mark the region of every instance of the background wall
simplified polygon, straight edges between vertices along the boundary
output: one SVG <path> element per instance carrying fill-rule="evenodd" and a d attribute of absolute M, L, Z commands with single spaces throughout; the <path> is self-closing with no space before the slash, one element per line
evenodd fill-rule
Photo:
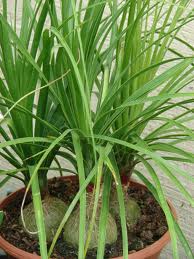
<path fill-rule="evenodd" d="M 172 202 L 174 206 L 175 206 L 179 216 L 179 222 L 188 240 L 194 252 L 194 209 L 189 206 L 185 201 L 182 196 L 177 190 L 173 188 L 168 178 L 164 175 L 158 171 L 161 180 L 165 187 L 167 195 Z M 181 36 L 190 43 L 194 45 L 194 22 L 188 25 L 182 32 L 181 30 Z M 10 181 L 6 187 L 0 190 L 0 198 L 6 195 L 6 191 L 12 191 L 20 187 L 20 183 L 15 180 Z M 170 245 L 165 248 L 165 249 L 161 256 L 162 259 L 168 259 L 172 258 L 172 255 Z M 183 164 L 180 166 L 187 170 L 190 174 L 194 176 L 194 165 Z M 183 182 L 189 192 L 194 196 L 194 187 L 192 183 L 187 182 Z M 10 6 L 9 15 L 13 16 L 14 0 L 8 0 L 9 8 Z M 18 10 L 18 16 L 17 21 L 19 26 L 20 22 L 21 12 L 21 5 L 22 1 L 18 0 L 19 7 Z M 186 259 L 183 249 L 180 244 L 179 251 L 180 249 L 180 259 Z M 1 168 L 8 168 L 8 164 L 1 159 L 0 162 Z M 188 149 L 194 153 L 194 147 L 192 143 L 189 147 L 187 142 L 187 147 L 185 144 L 185 149 Z M 190 85 L 188 90 L 194 92 L 194 84 Z M 191 3 L 190 8 L 194 8 L 194 0 L 192 0 Z M 174 110 L 173 113 L 178 113 L 178 110 Z M 150 128 L 154 127 L 154 125 L 149 125 Z M 190 125 L 191 128 L 194 128 L 194 125 Z M 1 6 L 1 0 L 0 1 L 0 8 Z M 187 51 L 186 49 L 181 51 Z M 86 0 L 83 1 L 86 2 Z M 180 46 L 175 46 L 178 47 Z"/>

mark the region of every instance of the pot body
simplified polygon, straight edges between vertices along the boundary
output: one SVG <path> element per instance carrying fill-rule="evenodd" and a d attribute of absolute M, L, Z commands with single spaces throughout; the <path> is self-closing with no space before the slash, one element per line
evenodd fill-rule
<path fill-rule="evenodd" d="M 137 252 L 128 255 L 128 259 L 157 259 L 160 254 L 162 250 L 167 244 L 170 240 L 170 237 L 169 232 L 166 232 L 160 239 L 151 245 Z M 1 248 L 8 254 L 8 258 L 11 259 L 41 259 L 41 257 L 24 251 L 14 246 L 8 242 L 3 238 L 0 235 L 0 248 Z M 25 188 L 23 188 L 6 197 L 0 204 L 0 210 L 3 210 L 10 203 L 16 199 L 18 195 L 20 195 L 25 192 Z M 135 186 L 139 188 L 146 188 L 145 186 L 139 183 L 131 181 L 129 185 Z M 65 176 L 60 178 L 64 179 L 74 181 L 78 178 L 75 176 Z M 175 210 L 172 205 L 168 202 L 169 205 L 174 216 L 176 217 L 176 213 Z M 111 258 L 114 259 L 121 259 L 124 257 L 117 257 L 115 258 Z M 126 183 L 124 180 L 123 184 L 125 185 Z M 90 188 L 89 191 L 91 190 Z"/>

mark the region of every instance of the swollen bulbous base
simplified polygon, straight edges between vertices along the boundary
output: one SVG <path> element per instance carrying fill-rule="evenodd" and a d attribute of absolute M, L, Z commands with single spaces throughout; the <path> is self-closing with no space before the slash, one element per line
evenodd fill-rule
<path fill-rule="evenodd" d="M 129 197 L 125 190 L 123 190 L 124 192 L 124 197 L 125 209 L 127 226 L 129 230 L 135 225 L 140 217 L 141 213 L 141 210 L 139 206 L 135 200 Z M 116 192 L 116 190 L 112 192 L 110 203 L 110 211 L 113 216 L 118 218 L 119 216 L 119 204 Z"/>
<path fill-rule="evenodd" d="M 80 208 L 78 207 L 71 215 L 64 227 L 64 232 L 63 236 L 65 242 L 69 243 L 75 247 L 78 247 L 79 243 L 79 230 L 80 212 Z M 112 215 L 109 212 L 108 215 L 106 227 L 106 238 L 105 243 L 108 244 L 113 244 L 117 239 L 117 226 L 115 220 Z M 97 210 L 95 221 L 88 249 L 96 248 L 98 245 L 99 227 L 100 207 L 100 203 L 99 206 Z M 92 216 L 93 208 L 93 204 L 87 200 L 86 219 L 86 234 L 85 241 L 86 241 L 88 236 L 87 235 L 89 228 Z"/>
<path fill-rule="evenodd" d="M 139 206 L 136 201 L 130 198 L 129 198 L 125 200 L 125 204 L 126 216 L 127 225 L 129 229 L 135 225 L 140 217 L 141 213 L 141 211 Z"/>
<path fill-rule="evenodd" d="M 55 197 L 46 196 L 44 200 L 42 202 L 43 211 L 44 215 L 45 229 L 48 243 L 52 242 L 52 240 L 59 226 L 64 215 L 67 210 L 67 205 L 61 200 Z M 34 210 L 33 203 L 29 203 L 24 209 L 23 214 L 26 227 L 28 231 L 33 232 L 37 232 L 37 228 L 36 223 Z M 36 235 L 38 234 L 32 235 L 36 240 L 38 236 L 38 235 Z M 20 222 L 23 226 L 23 224 L 22 220 L 20 215 Z M 25 227 L 24 230 L 26 231 Z"/>

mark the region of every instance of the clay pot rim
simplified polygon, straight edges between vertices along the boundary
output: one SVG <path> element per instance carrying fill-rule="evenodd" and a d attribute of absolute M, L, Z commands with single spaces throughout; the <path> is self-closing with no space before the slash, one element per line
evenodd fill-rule
<path fill-rule="evenodd" d="M 161 238 L 152 244 L 141 250 L 128 255 L 128 259 L 143 259 L 154 255 L 160 252 L 170 240 L 170 235 L 168 230 Z M 41 259 L 41 257 L 37 255 L 30 253 L 18 248 L 11 244 L 7 241 L 1 236 L 0 237 L 0 248 L 1 248 L 10 255 L 16 257 L 14 258 L 19 258 L 24 259 L 22 258 L 29 259 Z M 12 193 L 3 199 L 0 203 L 0 209 L 3 210 L 9 202 L 11 202 L 15 197 L 17 195 L 20 193 L 25 191 L 25 187 L 24 187 Z M 129 183 L 134 186 L 138 186 L 141 188 L 147 188 L 146 186 L 133 180 Z M 175 209 L 169 201 L 167 201 L 174 217 L 177 218 L 177 215 Z M 76 176 L 74 175 L 68 175 L 70 176 L 64 176 L 58 178 L 73 180 L 72 181 L 76 180 Z M 120 256 L 122 257 L 115 257 L 111 259 L 121 259 L 124 257 Z"/>

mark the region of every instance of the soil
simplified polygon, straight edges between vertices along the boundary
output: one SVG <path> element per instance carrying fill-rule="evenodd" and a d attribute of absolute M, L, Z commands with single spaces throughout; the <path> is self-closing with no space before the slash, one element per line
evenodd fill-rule
<path fill-rule="evenodd" d="M 130 186 L 128 189 L 129 196 L 136 200 L 141 208 L 141 216 L 137 223 L 128 234 L 129 244 L 129 253 L 132 253 L 142 249 L 158 240 L 168 229 L 164 213 L 150 192 L 145 189 L 140 189 L 134 186 Z M 21 202 L 23 196 L 20 194 L 15 201 L 8 206 L 5 211 L 5 218 L 0 230 L 2 237 L 15 246 L 28 252 L 36 254 L 39 254 L 39 247 L 38 242 L 27 235 L 19 224 L 18 219 L 19 219 Z M 50 181 L 49 186 L 50 194 L 61 199 L 67 203 L 71 202 L 79 188 L 78 185 L 78 181 L 64 180 L 54 178 Z M 77 250 L 66 243 L 62 239 L 61 235 L 57 242 L 52 258 L 61 259 L 78 259 Z M 106 246 L 105 251 L 105 258 L 110 258 L 122 256 L 122 251 L 121 228 L 118 220 L 117 219 L 118 231 L 118 238 L 115 244 Z M 88 253 L 86 259 L 96 259 L 96 249 L 91 249 Z M 26 205 L 31 201 L 30 196 L 26 199 Z"/>

